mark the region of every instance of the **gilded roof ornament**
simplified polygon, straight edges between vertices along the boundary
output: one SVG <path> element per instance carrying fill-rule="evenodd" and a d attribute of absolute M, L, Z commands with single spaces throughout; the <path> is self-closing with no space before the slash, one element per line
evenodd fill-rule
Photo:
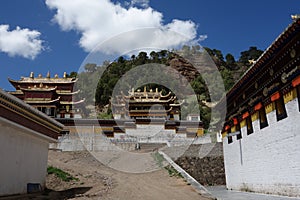
<path fill-rule="evenodd" d="M 46 77 L 49 78 L 50 78 L 50 72 L 48 70 Z"/>
<path fill-rule="evenodd" d="M 257 62 L 255 61 L 257 60 L 251 59 L 247 61 L 251 64 L 255 64 Z"/>
<path fill-rule="evenodd" d="M 298 14 L 294 14 L 296 15 L 291 15 L 292 20 L 296 21 L 296 20 L 300 18 L 300 15 Z"/>

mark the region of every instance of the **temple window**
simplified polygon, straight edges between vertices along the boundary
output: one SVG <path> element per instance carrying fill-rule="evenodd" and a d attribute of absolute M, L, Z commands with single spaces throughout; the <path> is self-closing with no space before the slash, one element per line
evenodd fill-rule
<path fill-rule="evenodd" d="M 237 140 L 241 139 L 242 137 L 241 133 L 241 129 L 240 124 L 237 118 L 236 117 L 234 118 L 233 119 L 234 128 L 233 126 L 231 130 L 232 133 L 236 133 L 239 132 L 239 134 L 236 134 L 237 138 Z"/>
<path fill-rule="evenodd" d="M 232 136 L 229 136 L 229 133 L 231 133 L 231 129 L 229 128 L 227 132 L 228 136 L 227 135 L 228 140 L 228 144 L 231 144 L 233 141 Z"/>
<path fill-rule="evenodd" d="M 40 108 L 43 110 L 40 110 L 44 113 L 46 113 L 46 108 L 44 107 Z"/>
<path fill-rule="evenodd" d="M 252 116 L 248 116 L 246 119 L 247 133 L 247 135 L 249 135 L 253 133 L 253 127 L 251 117 Z"/>
<path fill-rule="evenodd" d="M 294 88 L 296 88 L 296 90 L 298 101 L 298 108 L 300 112 L 300 76 L 296 77 L 292 82 L 293 89 Z"/>
<path fill-rule="evenodd" d="M 260 102 L 257 106 L 258 107 L 260 108 L 257 108 L 259 114 L 260 128 L 261 129 L 262 129 L 268 126 L 268 123 L 266 115 L 266 111 L 264 107 Z"/>
<path fill-rule="evenodd" d="M 251 116 L 248 111 L 246 112 L 242 115 L 242 119 L 245 120 L 245 122 L 244 120 L 247 130 L 247 135 L 249 135 L 253 133 L 253 128 Z"/>
<path fill-rule="evenodd" d="M 45 110 L 46 108 L 45 112 L 49 117 L 51 114 L 51 112 L 50 107 L 46 107 Z"/>
<path fill-rule="evenodd" d="M 279 121 L 287 117 L 287 113 L 285 107 L 283 96 L 283 95 L 280 94 L 282 93 L 277 92 L 275 93 L 271 96 L 271 101 L 274 102 L 275 102 L 275 106 L 276 112 L 277 121 Z"/>

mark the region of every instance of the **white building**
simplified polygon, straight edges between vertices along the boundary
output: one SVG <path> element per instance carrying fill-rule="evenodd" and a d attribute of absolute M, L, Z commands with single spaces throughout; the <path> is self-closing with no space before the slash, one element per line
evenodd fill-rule
<path fill-rule="evenodd" d="M 227 103 L 227 108 L 226 121 L 222 131 L 223 137 L 224 159 L 227 189 L 232 189 L 291 196 L 300 197 L 300 105 L 300 19 L 293 22 L 273 43 L 250 68 L 246 73 L 233 87 L 226 95 Z"/>
<path fill-rule="evenodd" d="M 39 186 L 42 190 L 45 186 L 45 180 L 47 171 L 48 149 L 50 142 L 56 142 L 58 135 L 63 130 L 63 125 L 57 122 L 41 112 L 26 104 L 17 98 L 1 90 L 0 91 L 0 164 L 0 196 L 25 193 L 33 189 L 32 186 Z"/>
<path fill-rule="evenodd" d="M 186 118 L 187 121 L 200 121 L 201 119 L 200 120 L 200 115 L 198 114 L 188 114 Z"/>

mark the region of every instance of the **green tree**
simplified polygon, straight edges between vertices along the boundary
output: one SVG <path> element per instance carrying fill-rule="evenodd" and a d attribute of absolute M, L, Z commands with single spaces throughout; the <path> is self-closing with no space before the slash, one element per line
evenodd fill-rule
<path fill-rule="evenodd" d="M 222 62 L 224 62 L 224 57 L 221 51 L 216 49 L 211 50 L 213 51 L 215 57 L 216 57 Z"/>
<path fill-rule="evenodd" d="M 253 46 L 249 48 L 249 50 L 241 52 L 241 55 L 239 59 L 239 62 L 247 66 L 250 66 L 249 60 L 257 60 L 263 52 L 262 50 L 257 49 L 257 47 L 253 47 Z"/>
<path fill-rule="evenodd" d="M 225 90 L 227 91 L 232 88 L 232 87 L 234 84 L 235 83 L 233 78 L 232 73 L 231 71 L 225 68 L 226 69 L 221 70 L 221 75 L 223 79 L 224 83 Z"/>
<path fill-rule="evenodd" d="M 148 57 L 146 52 L 140 52 L 135 61 L 136 66 L 137 65 L 141 65 L 144 64 L 148 61 Z"/>
<path fill-rule="evenodd" d="M 85 63 L 84 69 L 88 72 L 92 73 L 96 71 L 96 69 L 97 65 L 93 63 L 87 63 L 86 65 Z"/>
<path fill-rule="evenodd" d="M 157 52 L 153 51 L 150 53 L 151 58 L 154 63 L 159 63 L 160 62 L 159 58 L 159 54 Z"/>
<path fill-rule="evenodd" d="M 232 54 L 228 54 L 225 56 L 226 62 L 226 68 L 233 70 L 237 69 L 237 65 L 234 57 Z"/>
<path fill-rule="evenodd" d="M 76 78 L 78 74 L 76 74 L 78 73 L 73 71 L 71 72 L 69 73 L 71 74 L 67 74 L 66 77 L 69 78 Z"/>

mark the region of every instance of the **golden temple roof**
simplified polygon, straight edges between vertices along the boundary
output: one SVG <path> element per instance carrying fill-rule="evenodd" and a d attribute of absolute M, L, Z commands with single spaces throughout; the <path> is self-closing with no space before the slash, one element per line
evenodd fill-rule
<path fill-rule="evenodd" d="M 47 92 L 56 90 L 57 87 L 48 88 L 44 87 L 36 87 L 24 88 L 20 87 L 20 90 L 27 91 L 38 91 Z"/>
<path fill-rule="evenodd" d="M 68 90 L 56 90 L 56 93 L 59 95 L 72 95 L 77 94 L 81 91 L 79 90 L 73 92 Z"/>
<path fill-rule="evenodd" d="M 48 104 L 56 102 L 60 100 L 60 96 L 59 98 L 53 100 L 49 99 L 38 98 L 34 99 L 30 99 L 28 98 L 24 100 L 25 103 L 34 104 Z"/>
<path fill-rule="evenodd" d="M 86 100 L 84 99 L 74 102 L 75 101 L 60 101 L 60 104 L 67 105 L 71 104 L 74 105 L 82 103 Z"/>
<path fill-rule="evenodd" d="M 136 92 L 133 87 L 131 91 L 128 91 L 128 95 L 127 96 L 125 95 L 121 92 L 123 96 L 123 98 L 128 99 L 152 99 L 158 101 L 156 100 L 162 101 L 159 99 L 165 99 L 169 97 L 174 98 L 171 95 L 173 94 L 170 92 L 166 95 L 162 95 L 162 91 L 158 91 L 158 87 L 154 92 L 151 88 L 150 91 L 147 91 L 146 87 L 144 87 L 144 91 L 141 91 L 139 88 Z"/>
<path fill-rule="evenodd" d="M 9 94 L 16 95 L 21 94 L 19 95 L 24 94 L 21 90 L 15 90 L 17 91 L 12 91 L 8 92 Z"/>
<path fill-rule="evenodd" d="M 56 73 L 54 77 L 50 77 L 50 72 L 47 73 L 46 77 L 44 77 L 40 74 L 36 77 L 35 78 L 33 72 L 31 72 L 29 77 L 21 77 L 20 80 L 15 80 L 8 78 L 9 82 L 14 83 L 75 83 L 77 80 L 77 78 L 68 78 L 66 77 L 66 73 L 64 73 L 64 75 L 61 79 Z"/>

